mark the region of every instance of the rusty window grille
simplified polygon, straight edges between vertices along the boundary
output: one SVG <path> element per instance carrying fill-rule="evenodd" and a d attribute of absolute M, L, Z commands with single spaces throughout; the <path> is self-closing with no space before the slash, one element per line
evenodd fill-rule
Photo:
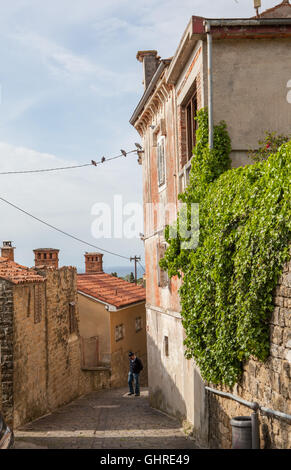
<path fill-rule="evenodd" d="M 42 316 L 43 299 L 42 290 L 42 285 L 35 285 L 34 288 L 34 323 L 38 323 L 41 322 Z"/>
<path fill-rule="evenodd" d="M 85 338 L 81 338 L 81 350 L 82 364 L 82 368 L 88 369 L 93 368 L 95 368 L 99 366 L 99 339 L 96 335 L 96 337 Z"/>
<path fill-rule="evenodd" d="M 75 333 L 77 329 L 76 316 L 76 306 L 75 302 L 70 302 L 69 305 L 69 330 L 70 334 L 71 334 Z"/>
<path fill-rule="evenodd" d="M 135 322 L 135 331 L 138 332 L 142 330 L 142 318 L 140 317 L 136 317 Z"/>
<path fill-rule="evenodd" d="M 116 342 L 122 340 L 124 337 L 124 325 L 122 324 L 115 326 L 115 340 Z"/>

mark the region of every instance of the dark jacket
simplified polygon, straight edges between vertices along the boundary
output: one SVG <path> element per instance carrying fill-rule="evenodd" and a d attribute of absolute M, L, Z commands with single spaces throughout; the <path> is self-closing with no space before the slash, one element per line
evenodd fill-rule
<path fill-rule="evenodd" d="M 140 360 L 137 356 L 133 362 L 131 359 L 129 359 L 130 363 L 130 371 L 137 374 L 140 373 L 143 368 L 143 365 L 141 360 Z"/>

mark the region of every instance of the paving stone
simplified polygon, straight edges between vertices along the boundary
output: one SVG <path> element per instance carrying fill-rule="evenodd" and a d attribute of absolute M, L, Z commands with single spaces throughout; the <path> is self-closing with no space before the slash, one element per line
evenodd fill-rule
<path fill-rule="evenodd" d="M 140 398 L 128 397 L 126 388 L 100 391 L 91 393 L 85 397 L 80 398 L 48 415 L 20 428 L 15 431 L 15 447 L 19 448 L 80 449 L 90 448 L 95 449 L 186 449 L 197 448 L 193 440 L 186 437 L 181 430 L 181 426 L 179 422 L 151 408 L 148 403 L 148 390 L 142 390 Z"/>

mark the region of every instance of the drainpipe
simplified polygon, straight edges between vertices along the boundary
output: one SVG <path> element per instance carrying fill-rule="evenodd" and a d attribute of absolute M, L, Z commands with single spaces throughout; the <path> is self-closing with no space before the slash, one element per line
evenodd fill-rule
<path fill-rule="evenodd" d="M 212 41 L 211 28 L 210 24 L 207 20 L 205 23 L 205 28 L 207 35 L 207 46 L 208 68 L 208 103 L 209 125 L 209 148 L 213 150 L 213 126 L 214 128 L 213 121 L 213 66 L 212 62 L 213 52 Z"/>

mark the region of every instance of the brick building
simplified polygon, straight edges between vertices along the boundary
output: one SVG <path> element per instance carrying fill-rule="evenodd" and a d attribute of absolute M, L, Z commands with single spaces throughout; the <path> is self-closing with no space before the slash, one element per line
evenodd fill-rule
<path fill-rule="evenodd" d="M 102 368 L 96 371 L 82 371 L 79 326 L 79 315 L 77 301 L 77 276 L 76 269 L 72 267 L 56 267 L 56 258 L 48 256 L 44 258 L 45 264 L 32 268 L 24 267 L 13 261 L 14 248 L 10 242 L 4 242 L 0 259 L 0 337 L 1 359 L 0 384 L 0 407 L 9 423 L 15 427 L 47 413 L 81 395 L 96 389 L 109 386 L 110 370 Z M 59 250 L 41 249 L 35 253 L 55 253 Z"/>
<path fill-rule="evenodd" d="M 194 118 L 200 108 L 208 106 L 210 117 L 210 142 L 214 124 L 222 120 L 226 121 L 232 144 L 231 160 L 233 168 L 249 163 L 248 150 L 255 148 L 267 130 L 289 135 L 291 126 L 291 101 L 287 92 L 291 86 L 290 65 L 291 57 L 291 6 L 287 0 L 261 14 L 259 18 L 245 19 L 210 19 L 192 16 L 181 39 L 174 56 L 170 59 L 161 59 L 156 50 L 138 51 L 137 58 L 143 65 L 144 93 L 133 114 L 130 121 L 143 139 L 144 153 L 142 160 L 145 240 L 147 315 L 149 383 L 151 404 L 188 422 L 199 443 L 206 444 L 209 438 L 207 398 L 199 371 L 193 361 L 185 360 L 183 343 L 184 333 L 181 321 L 178 291 L 180 283 L 176 277 L 169 282 L 166 274 L 158 266 L 165 249 L 164 228 L 176 220 L 178 205 L 178 195 L 187 185 L 191 166 L 192 150 L 195 144 L 196 122 Z M 283 377 L 288 373 L 280 369 Z M 285 360 L 282 355 L 280 368 Z M 215 442 L 218 446 L 217 433 Z"/>
<path fill-rule="evenodd" d="M 80 333 L 82 341 L 83 363 L 83 368 L 91 370 L 101 366 L 110 368 L 111 372 L 110 383 L 112 387 L 126 386 L 129 367 L 128 351 L 132 350 L 143 361 L 144 369 L 141 374 L 141 385 L 147 385 L 147 360 L 146 335 L 145 288 L 133 284 L 103 272 L 102 259 L 103 255 L 99 253 L 85 253 L 85 273 L 77 275 L 78 297 L 80 316 Z"/>

